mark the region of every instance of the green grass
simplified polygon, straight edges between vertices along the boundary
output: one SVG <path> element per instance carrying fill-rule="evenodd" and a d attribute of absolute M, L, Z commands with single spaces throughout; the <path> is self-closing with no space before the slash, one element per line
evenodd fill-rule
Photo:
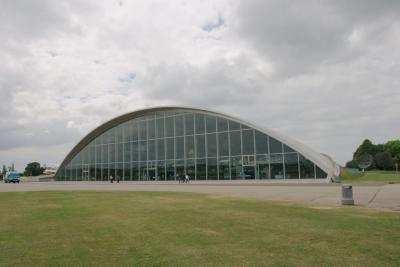
<path fill-rule="evenodd" d="M 243 200 L 188 193 L 116 192 L 20 192 L 20 193 L 0 193 L 0 266 L 364 266 L 400 266 L 400 214 L 354 208 L 318 209 L 266 201 Z"/>
<path fill-rule="evenodd" d="M 344 168 L 342 168 L 341 171 L 341 178 L 342 182 L 347 183 L 345 182 L 358 183 L 400 183 L 400 172 L 398 175 L 396 172 L 392 171 L 367 171 L 364 173 L 352 173 L 348 171 Z"/>

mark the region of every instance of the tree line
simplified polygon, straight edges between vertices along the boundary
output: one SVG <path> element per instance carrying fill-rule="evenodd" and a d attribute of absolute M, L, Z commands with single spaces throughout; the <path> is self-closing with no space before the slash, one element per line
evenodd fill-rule
<path fill-rule="evenodd" d="M 372 155 L 372 163 L 367 169 L 389 170 L 393 170 L 396 168 L 396 164 L 400 166 L 400 140 L 392 140 L 387 142 L 383 144 L 373 144 L 369 139 L 365 139 L 353 154 L 353 159 L 346 163 L 346 167 L 351 168 L 359 168 L 360 158 L 365 155 Z"/>
<path fill-rule="evenodd" d="M 30 162 L 32 163 L 28 163 L 23 173 L 21 173 L 21 175 L 30 176 L 36 176 L 40 175 L 44 173 L 45 168 L 41 167 L 40 163 L 36 162 Z M 5 175 L 7 171 L 15 171 L 14 163 L 13 162 L 10 166 L 2 165 L 2 169 L 1 170 L 0 175 L 4 176 Z"/>

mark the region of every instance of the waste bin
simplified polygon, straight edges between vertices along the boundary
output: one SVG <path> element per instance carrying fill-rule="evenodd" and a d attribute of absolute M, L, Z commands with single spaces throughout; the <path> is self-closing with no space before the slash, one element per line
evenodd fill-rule
<path fill-rule="evenodd" d="M 353 194 L 352 185 L 348 185 L 344 184 L 346 185 L 342 185 L 342 205 L 354 205 Z"/>

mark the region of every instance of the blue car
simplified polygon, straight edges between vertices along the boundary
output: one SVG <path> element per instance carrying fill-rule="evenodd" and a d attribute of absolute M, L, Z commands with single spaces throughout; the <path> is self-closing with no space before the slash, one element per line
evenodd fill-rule
<path fill-rule="evenodd" d="M 4 182 L 7 183 L 19 183 L 20 181 L 20 177 L 18 173 L 14 171 L 8 171 L 10 172 L 6 172 L 6 174 L 4 178 Z"/>

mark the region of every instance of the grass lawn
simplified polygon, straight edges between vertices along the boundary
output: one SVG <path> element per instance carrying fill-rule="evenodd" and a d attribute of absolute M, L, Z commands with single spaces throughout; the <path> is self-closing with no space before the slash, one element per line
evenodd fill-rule
<path fill-rule="evenodd" d="M 360 209 L 352 207 L 332 209 L 313 209 L 300 206 L 267 201 L 243 200 L 188 193 L 116 192 L 20 192 L 16 193 L 0 193 L 0 266 L 364 266 L 400 266 L 400 214 Z"/>
<path fill-rule="evenodd" d="M 400 183 L 400 172 L 398 175 L 396 172 L 392 171 L 367 171 L 364 173 L 352 173 L 343 168 L 341 170 L 341 176 L 342 182 L 347 183 L 345 182 L 358 183 Z"/>

